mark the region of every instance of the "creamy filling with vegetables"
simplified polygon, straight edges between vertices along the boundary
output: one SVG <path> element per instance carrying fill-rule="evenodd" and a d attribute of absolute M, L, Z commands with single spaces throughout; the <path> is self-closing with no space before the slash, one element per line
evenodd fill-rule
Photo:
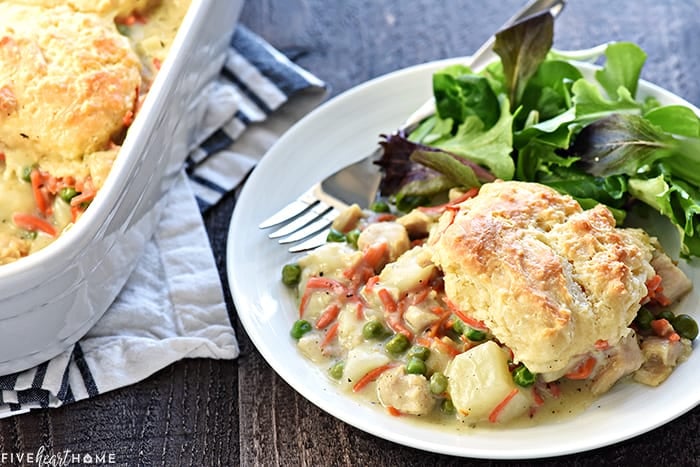
<path fill-rule="evenodd" d="M 46 246 L 74 224 L 86 209 L 104 183 L 125 135 L 170 47 L 189 4 L 189 0 L 163 1 L 143 1 L 57 2 L 50 0 L 18 0 L 1 3 L 3 13 L 0 17 L 0 61 L 6 69 L 0 76 L 0 123 L 7 128 L 19 128 L 14 132 L 7 130 L 0 138 L 0 251 L 0 265 L 15 261 Z M 95 37 L 82 33 L 75 39 L 85 41 L 70 47 L 73 33 L 84 26 Z M 69 46 L 53 44 L 49 37 L 56 37 Z M 45 37 L 30 31 L 52 29 Z M 76 73 L 75 84 L 70 79 L 72 71 Z"/>
<path fill-rule="evenodd" d="M 588 351 L 574 357 L 562 370 L 552 373 L 532 373 L 486 324 L 455 304 L 446 294 L 444 273 L 434 262 L 434 238 L 439 235 L 438 219 L 453 212 L 465 196 L 441 206 L 415 209 L 398 217 L 384 204 L 365 211 L 353 205 L 336 220 L 328 243 L 283 268 L 282 281 L 298 292 L 299 314 L 290 333 L 301 355 L 318 365 L 344 392 L 382 405 L 391 415 L 419 416 L 423 419 L 469 425 L 528 422 L 548 419 L 552 413 L 565 414 L 607 391 L 622 378 L 654 386 L 660 384 L 691 352 L 691 342 L 698 334 L 697 324 L 689 315 L 675 315 L 668 306 L 682 297 L 692 285 L 666 254 L 656 249 L 651 264 L 656 274 L 646 285 L 647 294 L 637 314 L 618 342 L 597 341 Z"/>

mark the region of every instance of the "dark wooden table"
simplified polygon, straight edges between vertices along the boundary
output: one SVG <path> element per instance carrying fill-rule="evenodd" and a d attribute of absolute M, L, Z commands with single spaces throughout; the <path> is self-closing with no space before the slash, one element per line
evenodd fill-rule
<path fill-rule="evenodd" d="M 188 360 L 172 365 L 140 383 L 65 408 L 40 411 L 0 421 L 0 453 L 36 452 L 42 446 L 47 452 L 108 453 L 121 465 L 308 465 L 496 465 L 500 462 L 456 458 L 433 454 L 393 444 L 360 431 L 324 413 L 296 393 L 274 373 L 252 345 L 237 319 L 229 292 L 225 295 L 241 344 L 241 356 L 235 361 Z M 469 54 L 521 5 L 525 0 L 248 0 L 241 21 L 331 86 L 333 96 L 363 81 L 396 69 L 436 59 Z M 571 0 L 556 25 L 555 46 L 562 49 L 586 48 L 610 40 L 631 40 L 641 45 L 650 55 L 642 76 L 672 90 L 696 105 L 700 104 L 700 0 Z M 536 464 L 584 466 L 615 465 L 700 466 L 700 407 L 670 423 L 637 438 L 595 451 L 540 461 Z M 227 227 L 236 200 L 231 195 L 205 219 L 222 279 L 226 285 L 225 258 Z M 508 465 L 525 465 L 531 462 L 512 462 Z M 687 391 L 700 391 L 696 385 Z"/>

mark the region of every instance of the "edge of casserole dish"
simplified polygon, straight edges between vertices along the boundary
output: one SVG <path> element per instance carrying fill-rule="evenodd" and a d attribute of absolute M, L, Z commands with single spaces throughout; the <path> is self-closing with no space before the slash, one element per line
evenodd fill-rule
<path fill-rule="evenodd" d="M 23 370 L 49 359 L 67 349 L 85 335 L 106 311 L 126 282 L 158 224 L 165 199 L 164 195 L 180 171 L 198 121 L 191 115 L 200 115 L 206 100 L 202 90 L 219 74 L 243 0 L 193 0 L 180 26 L 170 51 L 126 137 L 120 151 L 103 186 L 90 207 L 76 224 L 48 246 L 20 260 L 0 266 L 0 375 Z"/>

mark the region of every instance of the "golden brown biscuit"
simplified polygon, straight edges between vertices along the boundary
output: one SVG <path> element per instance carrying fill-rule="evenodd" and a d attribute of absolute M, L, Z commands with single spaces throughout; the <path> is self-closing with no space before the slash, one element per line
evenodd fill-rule
<path fill-rule="evenodd" d="M 82 159 L 88 153 L 109 149 L 111 138 L 124 130 L 125 118 L 133 111 L 141 81 L 140 64 L 127 39 L 118 33 L 112 21 L 92 14 L 77 13 L 68 7 L 45 8 L 1 2 L 0 7 L 0 149 L 5 153 L 7 172 L 19 173 L 23 167 L 37 163 L 54 175 L 87 175 Z"/>
<path fill-rule="evenodd" d="M 135 12 L 143 12 L 153 7 L 161 2 L 161 0 L 13 0 L 13 3 L 18 3 L 43 7 L 46 8 L 53 8 L 59 6 L 67 6 L 77 11 L 81 12 L 96 13 L 101 15 L 118 16 L 125 16 Z"/>
<path fill-rule="evenodd" d="M 455 304 L 471 316 L 486 323 L 496 338 L 512 349 L 516 361 L 523 362 L 533 372 L 550 372 L 565 369 L 579 356 L 593 349 L 597 340 L 606 340 L 612 345 L 617 343 L 638 311 L 640 301 L 647 293 L 645 282 L 655 274 L 650 264 L 652 248 L 645 233 L 617 228 L 609 210 L 601 206 L 584 212 L 576 201 L 542 185 L 522 182 L 497 182 L 482 186 L 479 196 L 462 203 L 456 216 L 444 214 L 431 241 L 434 252 L 433 261 L 444 270 L 446 294 Z"/>

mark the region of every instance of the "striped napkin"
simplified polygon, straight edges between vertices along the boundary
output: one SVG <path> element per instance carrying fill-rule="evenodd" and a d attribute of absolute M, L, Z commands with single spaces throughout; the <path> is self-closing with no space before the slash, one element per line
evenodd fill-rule
<path fill-rule="evenodd" d="M 0 377 L 0 417 L 11 416 L 34 409 L 60 406 L 132 384 L 183 358 L 205 358 L 232 359 L 238 357 L 239 349 L 224 301 L 221 283 L 200 214 L 214 205 L 227 193 L 238 188 L 259 159 L 284 131 L 323 99 L 326 93 L 324 83 L 298 66 L 242 25 L 237 25 L 220 77 L 206 88 L 206 103 L 200 115 L 195 116 L 200 122 L 195 143 L 181 175 L 168 194 L 168 206 L 153 239 L 147 244 L 141 260 L 119 296 L 95 327 L 71 349 L 32 369 Z"/>

